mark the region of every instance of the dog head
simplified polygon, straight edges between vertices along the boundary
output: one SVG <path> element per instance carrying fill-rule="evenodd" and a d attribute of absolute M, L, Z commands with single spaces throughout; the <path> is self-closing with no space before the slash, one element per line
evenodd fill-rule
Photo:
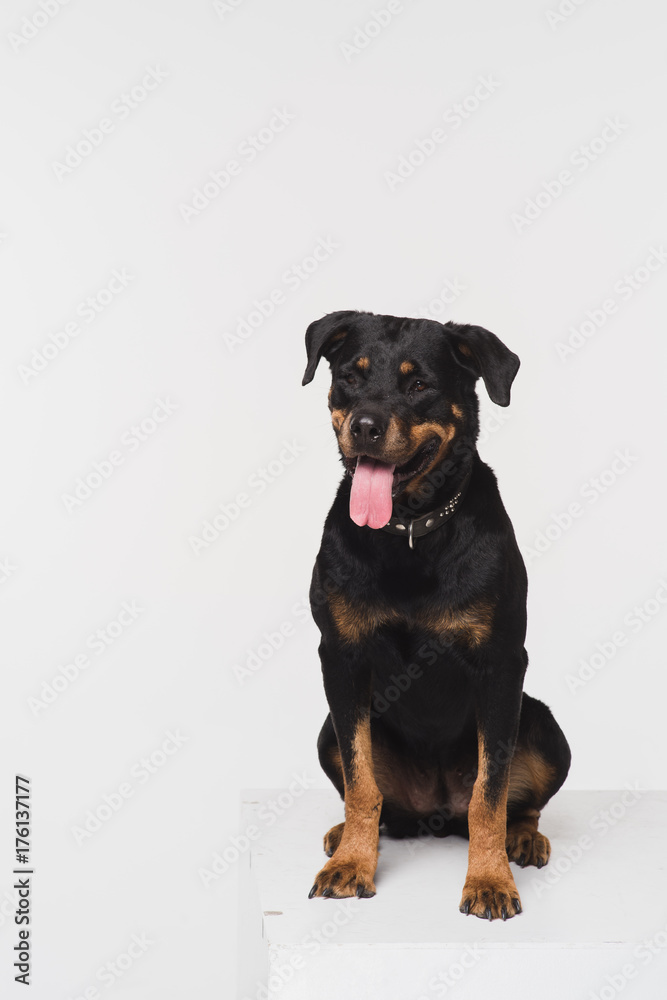
<path fill-rule="evenodd" d="M 479 430 L 475 383 L 480 376 L 492 401 L 502 406 L 509 405 L 511 385 L 519 367 L 519 359 L 494 334 L 480 327 L 347 311 L 331 313 L 307 327 L 306 342 L 308 361 L 302 384 L 310 383 L 322 356 L 329 361 L 333 378 L 328 403 L 345 470 L 353 477 L 349 514 L 358 523 L 380 528 L 390 519 L 394 499 L 421 495 L 434 471 L 450 456 L 457 438 L 473 447 Z"/>

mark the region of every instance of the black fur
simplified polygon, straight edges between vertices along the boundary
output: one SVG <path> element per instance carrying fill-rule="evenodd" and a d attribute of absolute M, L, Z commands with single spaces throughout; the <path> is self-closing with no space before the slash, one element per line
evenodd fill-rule
<path fill-rule="evenodd" d="M 322 356 L 330 362 L 332 371 L 331 409 L 353 414 L 371 412 L 382 427 L 392 416 L 407 428 L 430 422 L 455 426 L 457 432 L 440 464 L 430 470 L 418 496 L 409 497 L 400 481 L 395 486 L 393 513 L 409 518 L 423 515 L 450 499 L 470 475 L 466 493 L 455 516 L 409 548 L 407 539 L 352 522 L 349 511 L 352 457 L 341 454 L 346 471 L 326 521 L 311 585 L 312 612 L 322 635 L 320 650 L 324 684 L 330 711 L 317 742 L 322 766 L 343 796 L 343 777 L 332 763 L 332 749 L 339 748 L 345 773 L 352 780 L 352 740 L 357 722 L 370 708 L 372 741 L 400 771 L 403 762 L 407 787 L 422 772 L 435 782 L 432 806 L 423 811 L 385 796 L 380 817 L 385 832 L 399 837 L 423 832 L 467 834 L 466 817 L 451 806 L 447 777 L 472 791 L 477 771 L 477 734 L 479 728 L 491 756 L 498 747 L 496 768 L 484 791 L 491 806 L 505 783 L 515 745 L 535 752 L 554 769 L 549 787 L 526 791 L 508 802 L 508 819 L 528 808 L 541 809 L 565 779 L 571 758 L 567 742 L 546 705 L 521 693 L 526 666 L 526 570 L 492 470 L 480 459 L 476 447 L 479 425 L 476 380 L 481 377 L 492 400 L 506 407 L 520 360 L 492 334 L 479 327 L 345 311 L 334 313 L 310 325 L 306 338 L 308 362 L 303 384 L 311 381 Z M 444 640 L 416 621 L 424 607 L 454 612 L 482 604 L 493 607 L 492 624 L 485 640 L 474 646 L 453 635 Z M 398 610 L 405 623 L 386 623 L 358 642 L 343 641 L 324 593 L 342 594 L 349 604 Z M 382 440 L 365 448 L 363 453 L 382 458 Z M 399 372 L 404 359 L 415 365 L 408 374 Z M 356 365 L 360 357 L 370 359 L 366 372 Z"/>

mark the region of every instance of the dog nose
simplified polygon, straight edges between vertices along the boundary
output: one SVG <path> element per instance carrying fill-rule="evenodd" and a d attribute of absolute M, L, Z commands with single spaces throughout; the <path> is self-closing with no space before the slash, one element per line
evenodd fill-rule
<path fill-rule="evenodd" d="M 377 413 L 363 412 L 356 415 L 351 422 L 350 429 L 352 435 L 358 445 L 363 446 L 377 443 L 385 434 L 387 427 L 387 421 Z"/>

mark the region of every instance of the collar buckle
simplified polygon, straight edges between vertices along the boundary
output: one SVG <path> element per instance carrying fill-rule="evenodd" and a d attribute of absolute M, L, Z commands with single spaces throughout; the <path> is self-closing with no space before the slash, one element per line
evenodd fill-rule
<path fill-rule="evenodd" d="M 457 510 L 467 490 L 472 474 L 472 468 L 464 479 L 460 489 L 446 504 L 420 517 L 412 518 L 407 524 L 396 517 L 392 517 L 388 523 L 381 529 L 390 533 L 405 536 L 407 534 L 410 549 L 415 550 L 414 539 L 430 533 L 452 517 Z"/>

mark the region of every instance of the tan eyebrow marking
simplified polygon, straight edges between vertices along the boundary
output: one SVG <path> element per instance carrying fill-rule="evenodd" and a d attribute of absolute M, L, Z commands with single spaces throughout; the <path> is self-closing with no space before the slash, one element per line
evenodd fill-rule
<path fill-rule="evenodd" d="M 406 360 L 401 363 L 400 368 L 400 372 L 403 374 L 408 374 L 414 370 L 414 364 L 407 360 Z"/>
<path fill-rule="evenodd" d="M 363 371 L 367 370 L 370 365 L 370 361 L 368 357 L 360 357 L 356 363 L 356 367 Z"/>

